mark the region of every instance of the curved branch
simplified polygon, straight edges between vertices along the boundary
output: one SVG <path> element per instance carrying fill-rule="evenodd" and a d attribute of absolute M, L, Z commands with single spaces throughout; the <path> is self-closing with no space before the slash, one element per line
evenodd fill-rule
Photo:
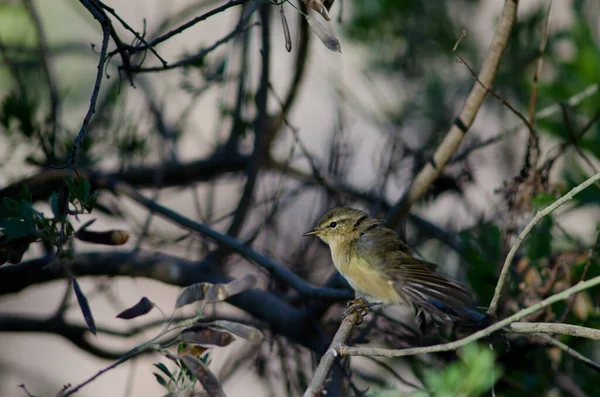
<path fill-rule="evenodd" d="M 109 181 L 111 190 L 118 194 L 122 194 L 128 197 L 170 221 L 190 230 L 195 231 L 211 239 L 221 246 L 225 247 L 262 267 L 270 272 L 273 276 L 286 283 L 298 291 L 298 293 L 307 298 L 316 298 L 327 299 L 332 301 L 347 300 L 353 296 L 349 290 L 344 290 L 328 288 L 319 288 L 309 283 L 288 269 L 280 265 L 270 258 L 260 254 L 236 239 L 212 229 L 204 224 L 195 221 L 167 208 L 148 198 L 135 189 L 128 185 L 117 181 Z"/>
<path fill-rule="evenodd" d="M 492 87 L 498 66 L 509 39 L 510 33 L 516 20 L 518 5 L 518 0 L 505 0 L 503 10 L 488 52 L 480 73 L 478 79 L 484 86 L 479 83 L 475 82 L 462 110 L 433 156 L 430 162 L 426 164 L 409 186 L 403 196 L 394 205 L 387 217 L 388 223 L 392 228 L 396 228 L 402 218 L 409 212 L 410 208 L 426 191 L 439 175 L 458 148 L 466 133 L 473 123 L 480 107 L 488 92 L 485 87 Z"/>
<path fill-rule="evenodd" d="M 340 347 L 337 352 L 342 355 L 371 356 L 396 357 L 408 356 L 427 353 L 455 350 L 470 343 L 481 339 L 499 330 L 520 319 L 536 312 L 552 304 L 565 299 L 572 295 L 600 284 L 600 275 L 585 282 L 581 282 L 566 290 L 552 296 L 536 304 L 522 310 L 492 325 L 469 336 L 453 342 L 440 344 L 431 346 L 403 349 L 396 350 L 392 349 L 372 348 L 360 348 L 344 346 Z"/>
<path fill-rule="evenodd" d="M 0 315 L 0 332 L 40 333 L 40 332 L 53 334 L 61 336 L 68 340 L 81 349 L 93 355 L 104 359 L 113 360 L 122 356 L 126 352 L 113 352 L 102 349 L 87 341 L 85 337 L 89 332 L 88 327 L 69 324 L 65 322 L 60 318 L 54 317 L 46 319 L 11 315 Z M 111 333 L 101 329 L 97 329 L 98 332 Z"/>

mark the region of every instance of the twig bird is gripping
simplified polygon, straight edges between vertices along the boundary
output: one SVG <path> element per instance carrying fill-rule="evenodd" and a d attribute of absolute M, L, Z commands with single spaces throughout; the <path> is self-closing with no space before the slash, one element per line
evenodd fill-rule
<path fill-rule="evenodd" d="M 471 294 L 464 286 L 436 271 L 436 265 L 413 257 L 410 248 L 400 240 L 394 231 L 384 226 L 381 220 L 371 218 L 363 211 L 342 206 L 326 213 L 314 229 L 303 236 L 316 235 L 329 246 L 335 267 L 355 290 L 358 298 L 363 298 L 368 302 L 380 302 L 386 304 L 402 304 L 411 306 L 415 312 L 417 323 L 422 330 L 430 323 L 456 323 L 475 326 L 485 321 L 486 316 L 471 309 L 473 305 Z"/>

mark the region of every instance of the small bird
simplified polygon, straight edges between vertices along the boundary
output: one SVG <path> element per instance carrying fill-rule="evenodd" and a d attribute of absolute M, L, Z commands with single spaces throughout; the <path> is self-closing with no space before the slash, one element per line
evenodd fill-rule
<path fill-rule="evenodd" d="M 478 326 L 486 321 L 487 316 L 473 310 L 473 299 L 466 287 L 436 271 L 437 265 L 413 257 L 409 247 L 403 243 L 394 231 L 384 226 L 382 220 L 371 218 L 363 211 L 347 207 L 340 207 L 327 212 L 318 223 L 314 230 L 307 232 L 303 236 L 316 235 L 329 246 L 333 262 L 336 268 L 356 292 L 358 297 L 370 303 L 397 304 L 408 305 L 414 309 L 417 324 L 423 333 L 429 325 L 456 323 L 466 326 Z"/>

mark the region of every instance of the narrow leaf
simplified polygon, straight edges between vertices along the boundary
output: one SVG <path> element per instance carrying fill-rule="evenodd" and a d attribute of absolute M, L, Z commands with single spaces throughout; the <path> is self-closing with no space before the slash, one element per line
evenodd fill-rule
<path fill-rule="evenodd" d="M 160 375 L 156 373 L 153 373 L 158 383 L 166 389 L 169 390 L 168 384 L 166 380 Z"/>
<path fill-rule="evenodd" d="M 53 191 L 50 199 L 51 209 L 55 218 L 60 216 L 59 206 L 58 195 L 55 191 Z"/>
<path fill-rule="evenodd" d="M 285 41 L 285 47 L 287 51 L 287 52 L 291 52 L 292 48 L 292 45 L 291 36 L 287 20 L 284 12 L 283 5 L 283 3 L 280 8 L 280 12 L 282 25 Z"/>
<path fill-rule="evenodd" d="M 123 311 L 116 316 L 118 318 L 129 320 L 146 314 L 151 311 L 155 304 L 146 297 L 143 297 L 138 303 L 131 307 Z"/>
<path fill-rule="evenodd" d="M 215 375 L 198 359 L 192 356 L 185 355 L 180 357 L 181 360 L 196 377 L 210 397 L 226 397 L 221 385 Z"/>
<path fill-rule="evenodd" d="M 87 299 L 81 289 L 77 280 L 73 276 L 72 278 L 73 284 L 73 288 L 75 293 L 85 321 L 89 329 L 92 334 L 96 335 L 96 328 L 94 319 Z"/>
<path fill-rule="evenodd" d="M 222 347 L 230 344 L 235 340 L 231 334 L 227 332 L 202 327 L 198 326 L 194 326 L 186 329 L 181 332 L 179 336 L 179 340 L 186 343 L 204 346 L 209 346 L 209 345 Z"/>
<path fill-rule="evenodd" d="M 331 27 L 328 23 L 327 25 L 324 24 L 316 18 L 313 18 L 309 15 L 304 15 L 311 29 L 318 37 L 325 46 L 327 48 L 332 51 L 341 53 L 341 45 L 335 34 L 333 34 Z"/>
<path fill-rule="evenodd" d="M 173 376 L 166 366 L 165 364 L 158 362 L 160 363 L 154 363 L 153 365 L 166 375 L 172 380 L 175 381 L 174 377 Z"/>

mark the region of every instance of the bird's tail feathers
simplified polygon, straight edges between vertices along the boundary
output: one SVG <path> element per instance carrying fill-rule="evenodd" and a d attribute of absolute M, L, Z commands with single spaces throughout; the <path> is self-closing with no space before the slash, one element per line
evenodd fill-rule
<path fill-rule="evenodd" d="M 479 327 L 488 322 L 490 316 L 477 312 L 474 308 L 472 296 L 464 286 L 437 273 L 416 272 L 418 273 L 405 275 L 402 285 L 402 292 L 414 306 L 418 326 L 422 331 L 432 322 L 443 324 L 455 324 L 463 326 Z"/>

